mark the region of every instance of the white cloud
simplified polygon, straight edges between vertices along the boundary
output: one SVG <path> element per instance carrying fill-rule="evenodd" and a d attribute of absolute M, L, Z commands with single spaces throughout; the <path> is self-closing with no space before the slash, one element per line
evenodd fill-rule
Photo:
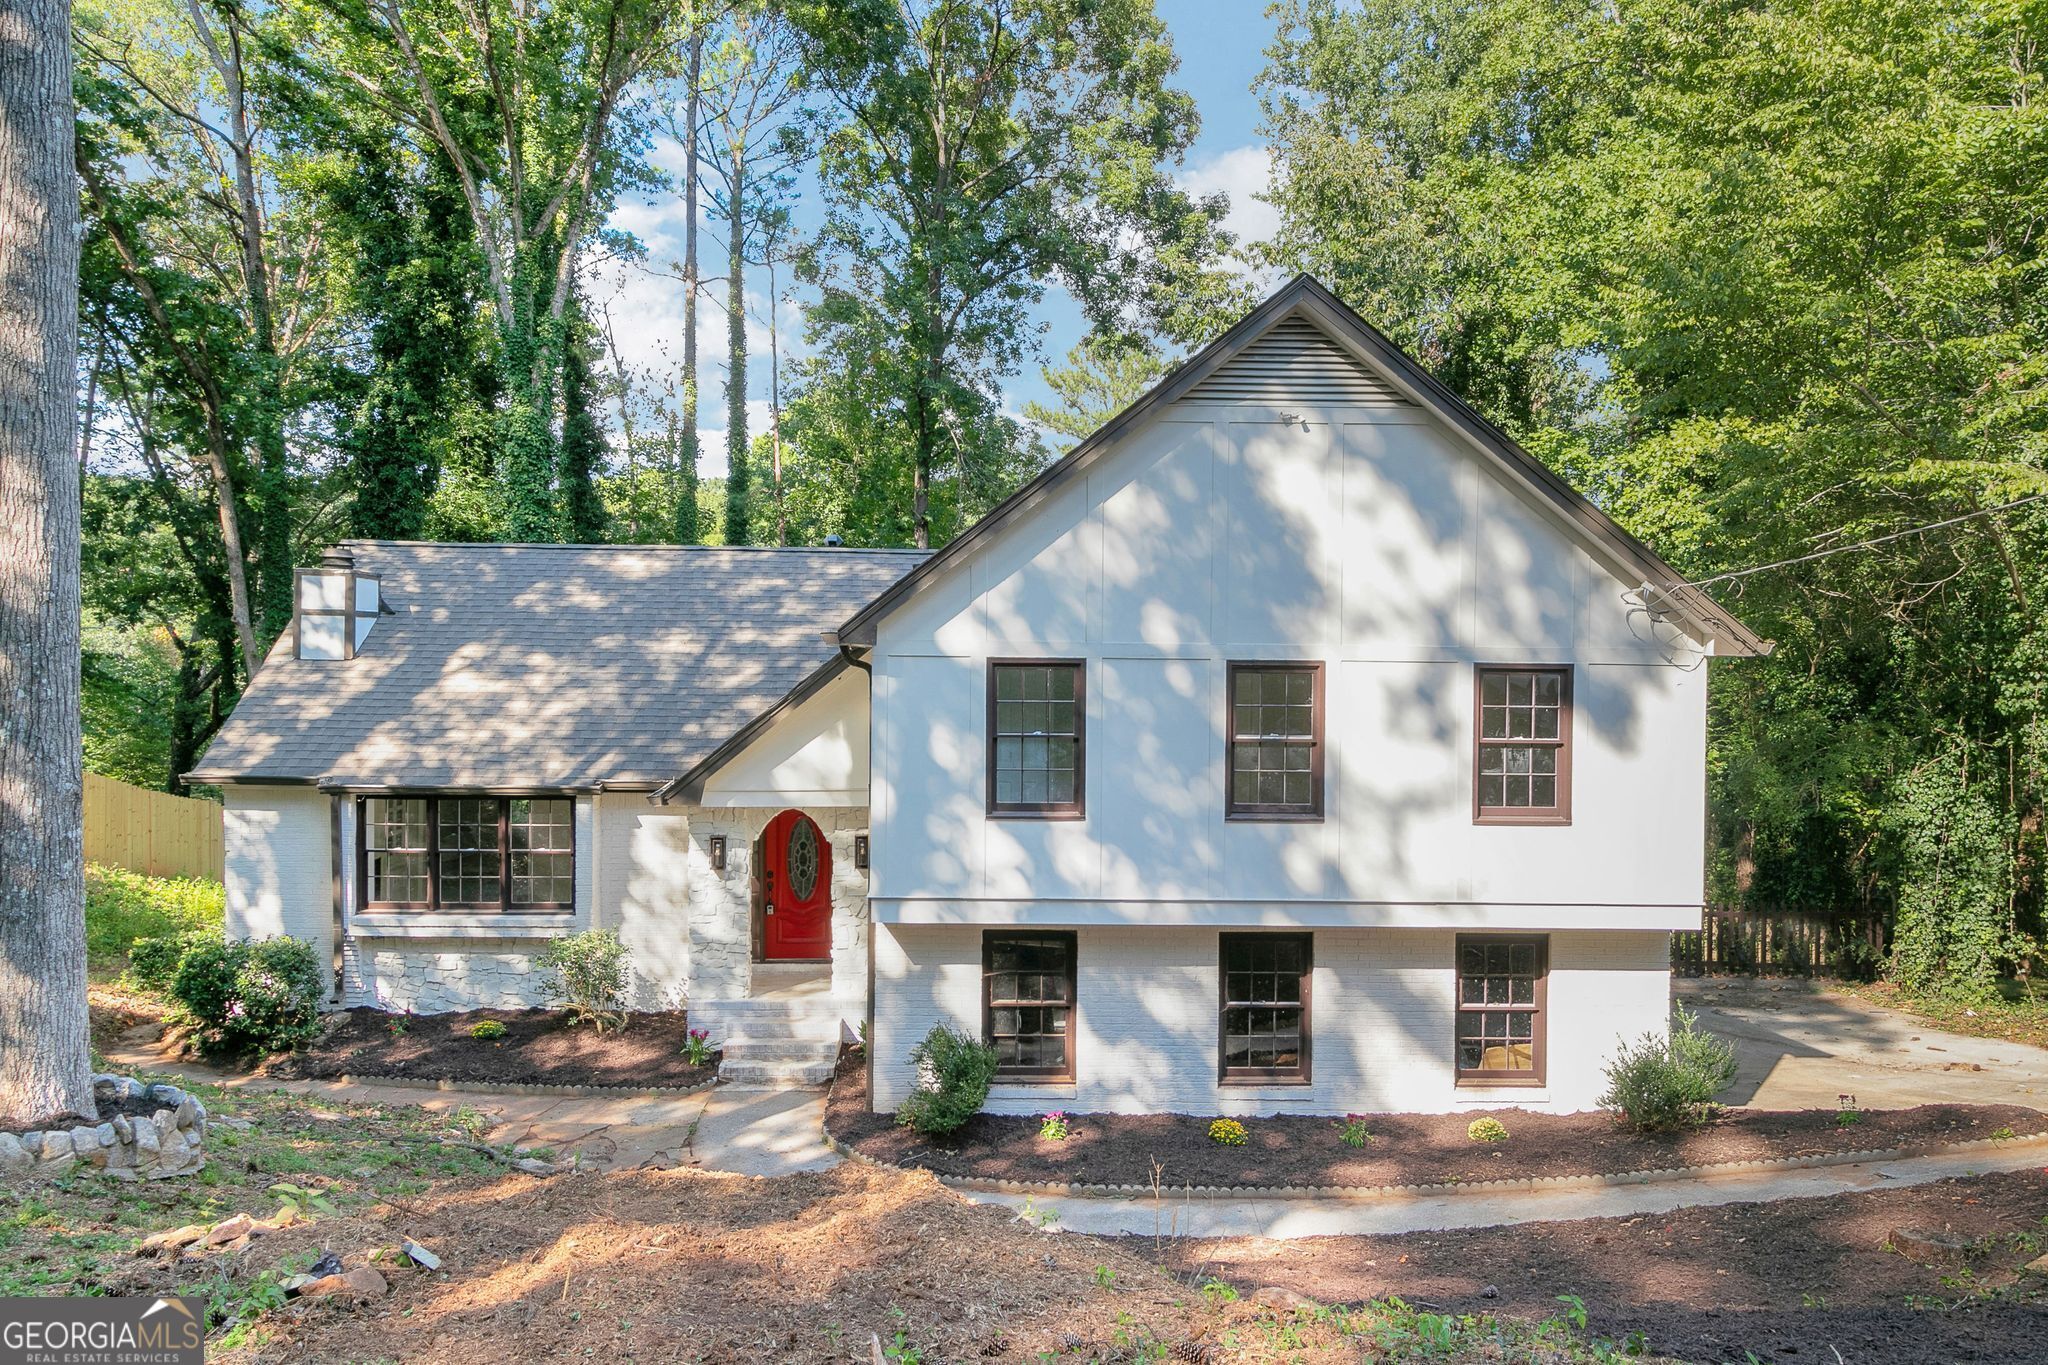
<path fill-rule="evenodd" d="M 1228 150 L 1191 162 L 1178 179 L 1181 187 L 1199 196 L 1221 191 L 1229 195 L 1230 207 L 1223 225 L 1244 245 L 1271 240 L 1281 226 L 1278 211 L 1260 197 L 1268 187 L 1271 168 L 1271 151 L 1264 145 L 1254 144 Z"/>

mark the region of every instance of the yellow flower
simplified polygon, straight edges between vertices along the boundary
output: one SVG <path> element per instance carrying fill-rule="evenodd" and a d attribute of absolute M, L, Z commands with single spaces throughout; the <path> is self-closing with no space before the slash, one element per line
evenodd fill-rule
<path fill-rule="evenodd" d="M 1229 1146 L 1244 1146 L 1248 1140 L 1248 1131 L 1242 1123 L 1234 1119 L 1222 1118 L 1213 1121 L 1209 1126 L 1208 1134 L 1212 1141 Z"/>

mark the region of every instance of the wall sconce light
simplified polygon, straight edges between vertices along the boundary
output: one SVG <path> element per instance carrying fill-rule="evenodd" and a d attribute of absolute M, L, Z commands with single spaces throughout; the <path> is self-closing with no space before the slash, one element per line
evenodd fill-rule
<path fill-rule="evenodd" d="M 867 870 L 869 866 L 869 836 L 864 834 L 854 836 L 854 862 L 857 869 L 862 870 Z"/>
<path fill-rule="evenodd" d="M 714 871 L 723 872 L 727 864 L 727 836 L 717 835 L 709 838 L 709 847 L 711 867 Z"/>

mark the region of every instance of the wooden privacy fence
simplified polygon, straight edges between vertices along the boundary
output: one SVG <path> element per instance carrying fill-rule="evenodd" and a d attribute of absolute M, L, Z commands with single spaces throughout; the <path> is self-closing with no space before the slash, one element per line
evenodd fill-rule
<path fill-rule="evenodd" d="M 109 777 L 87 773 L 84 796 L 84 849 L 87 860 L 153 875 L 223 879 L 224 839 L 221 804 L 138 788 Z"/>
<path fill-rule="evenodd" d="M 1883 915 L 1874 907 L 1829 914 L 1708 907 L 1699 932 L 1678 932 L 1671 935 L 1671 960 L 1674 971 L 1691 976 L 1719 973 L 1758 975 L 1796 975 L 1870 979 L 1886 954 Z"/>

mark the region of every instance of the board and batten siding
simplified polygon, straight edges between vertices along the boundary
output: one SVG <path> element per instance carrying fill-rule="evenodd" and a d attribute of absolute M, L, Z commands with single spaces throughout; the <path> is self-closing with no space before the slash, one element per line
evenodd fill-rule
<path fill-rule="evenodd" d="M 881 620 L 874 652 L 874 907 L 877 921 L 898 923 L 1289 924 L 1675 929 L 1696 927 L 1702 895 L 1706 668 L 1698 647 L 1644 613 L 1633 591 L 1424 409 L 1390 402 L 1332 406 L 1180 402 Z M 990 819 L 985 812 L 985 669 L 989 657 L 1075 657 L 1087 661 L 1087 816 L 1072 822 Z M 1326 814 L 1319 823 L 1225 822 L 1225 669 L 1230 660 L 1321 660 L 1326 671 Z M 1475 664 L 1573 664 L 1572 824 L 1537 827 L 1475 826 L 1472 815 Z"/>

